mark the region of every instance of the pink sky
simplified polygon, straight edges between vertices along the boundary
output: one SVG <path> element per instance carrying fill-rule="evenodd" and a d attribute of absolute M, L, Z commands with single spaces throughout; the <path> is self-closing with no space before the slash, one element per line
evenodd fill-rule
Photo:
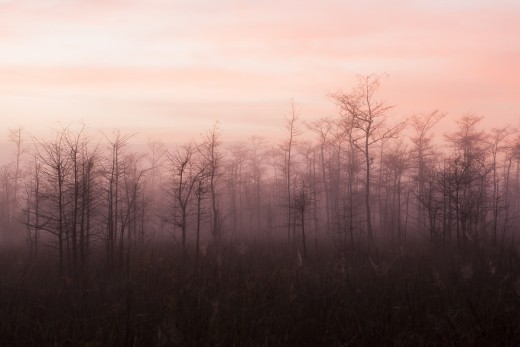
<path fill-rule="evenodd" d="M 0 115 L 5 132 L 19 125 L 37 135 L 59 124 L 83 121 L 95 129 L 119 128 L 125 131 L 139 131 L 141 137 L 158 136 L 166 141 L 181 141 L 196 138 L 219 119 L 226 140 L 245 139 L 254 134 L 269 138 L 283 133 L 283 123 L 290 110 L 290 99 L 294 98 L 301 119 L 310 120 L 335 114 L 335 108 L 326 94 L 341 89 L 349 92 L 357 74 L 387 74 L 379 95 L 395 106 L 395 116 L 406 116 L 438 108 L 450 114 L 447 124 L 460 115 L 469 112 L 484 116 L 486 126 L 518 124 L 520 115 L 520 2 L 515 0 L 419 1 L 348 1 L 200 0 L 0 0 Z"/>

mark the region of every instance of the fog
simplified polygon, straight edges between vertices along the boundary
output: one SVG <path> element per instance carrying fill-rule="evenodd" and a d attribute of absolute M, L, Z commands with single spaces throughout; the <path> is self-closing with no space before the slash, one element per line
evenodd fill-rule
<path fill-rule="evenodd" d="M 136 141 L 135 133 L 96 131 L 79 122 L 56 129 L 51 137 L 35 137 L 20 128 L 10 130 L 0 172 L 0 267 L 0 340 L 13 345 L 257 345 L 330 345 L 517 344 L 520 288 L 518 232 L 520 224 L 520 137 L 517 124 L 501 128 L 483 127 L 483 116 L 462 113 L 454 122 L 442 110 L 430 110 L 404 118 L 394 117 L 391 106 L 380 95 L 380 75 L 360 76 L 351 90 L 329 95 L 337 114 L 304 122 L 299 117 L 297 103 L 290 101 L 279 141 L 257 135 L 241 141 L 225 141 L 225 124 L 217 122 L 190 142 L 172 143 L 151 140 L 145 145 Z M 448 131 L 439 134 L 435 131 L 441 122 Z"/>
<path fill-rule="evenodd" d="M 0 0 L 0 346 L 481 346 L 520 346 L 520 278 L 518 232 L 520 225 L 520 39 L 520 2 L 507 0 L 449 1 L 325 0 L 321 1 L 53 0 Z"/>

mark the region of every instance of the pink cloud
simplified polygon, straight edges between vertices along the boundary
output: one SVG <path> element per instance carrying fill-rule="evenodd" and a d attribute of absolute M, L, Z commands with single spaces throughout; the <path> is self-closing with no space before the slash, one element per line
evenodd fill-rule
<path fill-rule="evenodd" d="M 384 98 L 397 105 L 402 113 L 422 112 L 437 108 L 456 113 L 471 110 L 493 114 L 501 113 L 505 122 L 520 109 L 517 93 L 520 88 L 520 43 L 515 34 L 520 31 L 520 13 L 518 5 L 480 0 L 471 4 L 441 2 L 432 4 L 421 1 L 377 1 L 361 2 L 339 1 L 231 1 L 207 2 L 154 0 L 146 1 L 103 1 L 27 0 L 0 4 L 0 94 L 14 96 L 37 96 L 55 100 L 41 105 L 48 113 L 67 118 L 67 102 L 60 104 L 54 98 L 72 98 L 87 111 L 98 114 L 130 113 L 144 124 L 149 111 L 171 118 L 173 113 L 188 114 L 192 119 L 221 118 L 241 125 L 243 117 L 249 117 L 249 123 L 269 120 L 281 126 L 285 104 L 293 96 L 301 105 L 302 117 L 319 117 L 333 111 L 325 94 L 338 89 L 350 90 L 356 73 L 388 73 L 390 77 L 383 83 Z M 16 107 L 14 99 L 10 99 L 10 110 L 25 109 L 24 117 L 30 112 L 22 105 Z"/>

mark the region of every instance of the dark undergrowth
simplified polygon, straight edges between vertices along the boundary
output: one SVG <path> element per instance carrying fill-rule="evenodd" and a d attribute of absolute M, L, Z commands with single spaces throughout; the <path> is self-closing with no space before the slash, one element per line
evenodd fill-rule
<path fill-rule="evenodd" d="M 445 248 L 413 252 L 401 249 L 371 257 L 364 251 L 341 250 L 331 245 L 314 248 L 308 259 L 302 259 L 294 249 L 278 244 L 254 243 L 249 245 L 224 244 L 218 249 L 210 248 L 201 256 L 198 267 L 192 251 L 183 257 L 180 250 L 168 245 L 157 245 L 134 255 L 123 269 L 116 267 L 108 273 L 103 262 L 92 263 L 83 277 L 58 276 L 55 261 L 44 255 L 30 261 L 23 251 L 3 249 L 0 255 L 0 346 L 328 346 L 452 346 L 485 345 L 520 346 L 520 275 L 517 257 L 513 251 L 499 253 L 492 250 L 478 250 L 459 252 Z"/>

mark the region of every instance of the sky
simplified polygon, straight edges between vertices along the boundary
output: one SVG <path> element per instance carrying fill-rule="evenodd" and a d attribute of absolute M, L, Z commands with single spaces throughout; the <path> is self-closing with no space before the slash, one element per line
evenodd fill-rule
<path fill-rule="evenodd" d="M 378 97 L 394 106 L 391 117 L 401 118 L 438 109 L 450 115 L 444 120 L 447 130 L 460 115 L 471 113 L 484 116 L 485 126 L 502 126 L 520 121 L 520 0 L 423 0 L 368 1 L 332 0 L 217 0 L 0 0 L 0 119 L 6 138 L 9 128 L 21 127 L 38 137 L 60 126 L 84 121 L 90 128 L 106 131 L 116 128 L 126 132 L 138 132 L 138 138 L 180 142 L 196 139 L 218 120 L 224 140 L 246 140 L 253 135 L 276 139 L 284 134 L 284 119 L 291 113 L 291 98 L 301 121 L 309 121 L 338 114 L 328 94 L 339 91 L 348 92 L 355 86 L 357 75 L 377 74 L 384 76 Z"/>

